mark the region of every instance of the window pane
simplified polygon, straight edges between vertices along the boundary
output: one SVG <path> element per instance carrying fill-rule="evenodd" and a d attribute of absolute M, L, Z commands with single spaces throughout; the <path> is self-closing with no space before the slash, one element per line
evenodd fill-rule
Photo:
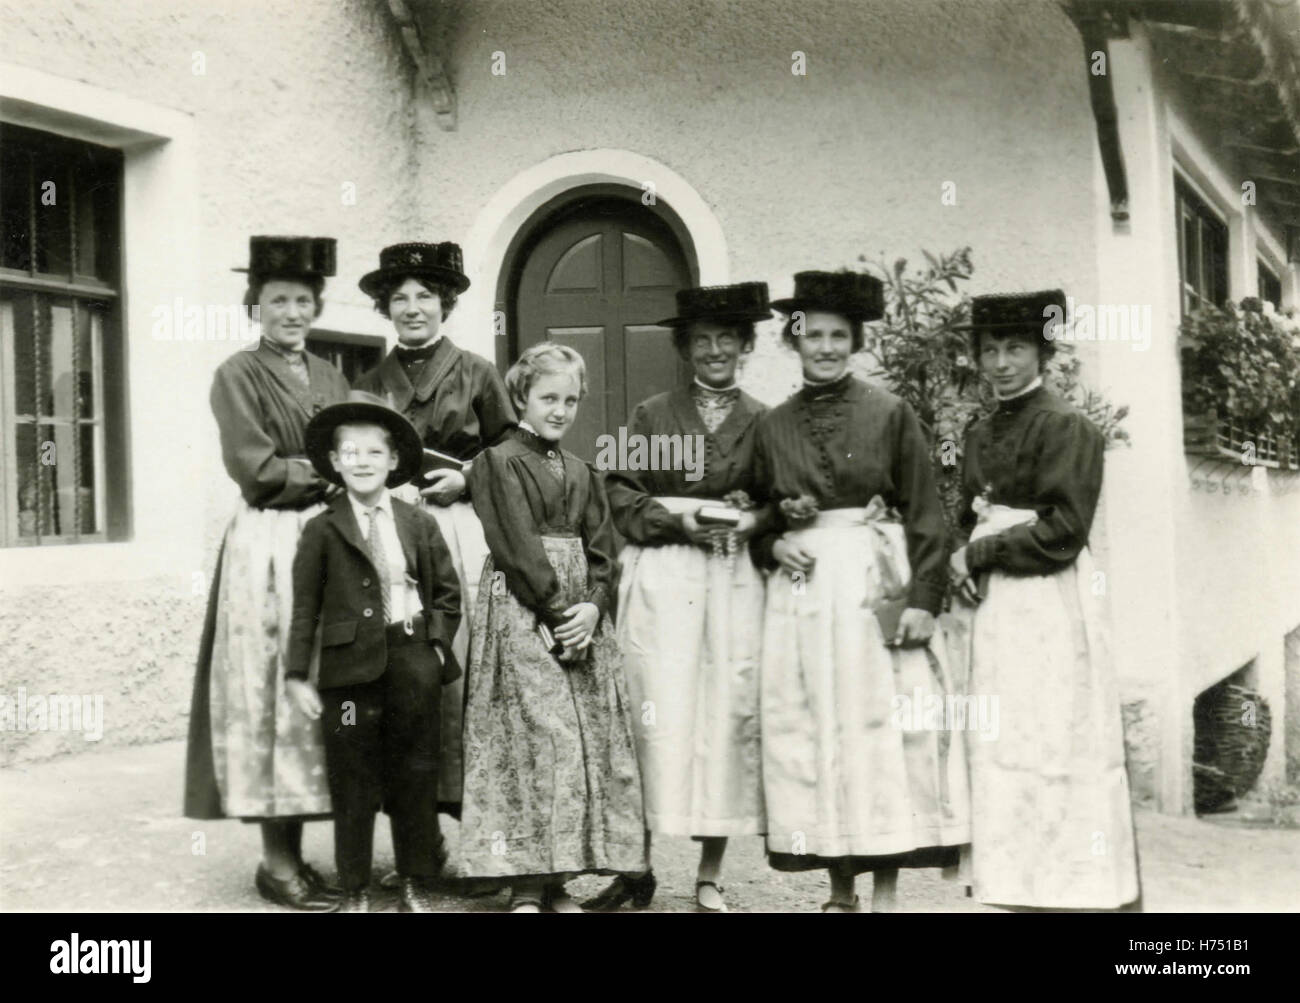
<path fill-rule="evenodd" d="M 1193 214 L 1185 207 L 1183 218 L 1184 248 L 1183 279 L 1195 291 L 1199 293 L 1202 289 L 1200 263 L 1200 252 L 1199 229 L 1197 221 Z"/>
<path fill-rule="evenodd" d="M 76 469 L 78 461 L 76 453 L 78 426 L 62 424 L 44 424 L 39 426 L 39 436 L 35 442 L 35 475 L 39 480 L 39 492 L 40 498 L 38 528 L 41 536 L 71 536 L 75 534 L 78 506 L 84 509 L 83 494 L 93 498 L 93 493 L 77 484 Z"/>
<path fill-rule="evenodd" d="M 96 487 L 98 464 L 97 433 L 99 428 L 95 425 L 82 423 L 79 427 L 79 440 L 80 450 L 78 456 L 79 475 L 78 482 L 79 487 L 77 501 L 80 533 L 85 534 L 93 533 L 99 530 L 96 508 Z"/>
<path fill-rule="evenodd" d="M 0 266 L 25 270 L 29 268 L 30 260 L 28 155 L 14 143 L 9 141 L 7 133 L 0 137 L 0 238 L 2 249 L 0 253 Z"/>
<path fill-rule="evenodd" d="M 95 374 L 101 355 L 103 320 L 102 309 L 90 306 L 82 302 L 75 302 L 77 337 L 77 374 L 76 389 L 78 406 L 76 412 L 80 418 L 96 418 L 95 383 Z"/>
<path fill-rule="evenodd" d="M 95 277 L 107 282 L 115 282 L 119 238 L 117 219 L 118 188 L 114 180 L 115 173 L 107 164 L 86 162 L 84 170 L 78 170 L 76 195 L 77 239 L 77 274 Z"/>
<path fill-rule="evenodd" d="M 41 451 L 35 426 L 29 423 L 19 423 L 16 428 L 16 465 L 18 480 L 18 523 L 20 536 L 30 538 L 41 532 L 48 532 L 53 520 L 52 478 L 47 467 L 41 464 Z"/>
<path fill-rule="evenodd" d="M 1280 279 L 1262 262 L 1258 262 L 1258 294 L 1261 299 L 1272 303 L 1277 309 L 1281 309 L 1281 286 Z"/>
<path fill-rule="evenodd" d="M 77 388 L 73 370 L 73 340 L 71 304 L 69 300 L 40 297 L 40 315 L 38 319 L 38 331 L 40 335 L 40 385 L 41 416 L 72 418 L 76 413 L 76 398 Z"/>
<path fill-rule="evenodd" d="M 33 333 L 33 310 L 34 298 L 31 293 L 0 292 L 0 320 L 5 340 L 12 342 L 14 362 L 14 415 L 35 415 L 36 392 L 35 341 Z"/>
<path fill-rule="evenodd" d="M 1215 266 L 1215 235 L 1206 221 L 1202 220 L 1201 227 L 1202 267 L 1202 281 L 1201 294 L 1208 300 L 1217 304 L 1219 300 L 1216 280 L 1217 270 Z"/>
<path fill-rule="evenodd" d="M 38 150 L 35 159 L 36 270 L 41 273 L 67 275 L 71 272 L 69 207 L 72 194 L 69 190 L 69 167 L 68 158 L 47 150 Z"/>

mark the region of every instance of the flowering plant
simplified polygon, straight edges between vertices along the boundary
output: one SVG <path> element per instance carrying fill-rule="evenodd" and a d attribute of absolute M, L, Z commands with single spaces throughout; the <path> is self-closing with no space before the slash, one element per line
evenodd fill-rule
<path fill-rule="evenodd" d="M 962 507 L 961 469 L 966 430 L 973 420 L 994 410 L 996 399 L 973 354 L 969 332 L 959 327 L 969 318 L 969 298 L 960 287 L 973 275 L 972 250 L 966 246 L 952 253 L 935 255 L 923 250 L 926 266 L 909 269 L 907 259 L 897 258 L 890 267 L 883 259 L 870 269 L 883 276 L 886 313 L 879 324 L 866 325 L 865 350 L 852 360 L 860 376 L 881 381 L 910 405 L 929 436 L 935 477 L 950 528 L 956 530 Z M 1129 408 L 1113 406 L 1104 396 L 1079 384 L 1080 363 L 1070 342 L 1057 341 L 1055 354 L 1046 365 L 1045 381 L 1083 413 L 1100 429 L 1108 447 L 1128 443 L 1129 435 L 1121 425 Z"/>
<path fill-rule="evenodd" d="M 1247 297 L 1238 306 L 1230 303 L 1221 309 L 1206 305 L 1187 315 L 1179 328 L 1184 340 L 1182 355 L 1184 392 L 1188 409 L 1200 413 L 1214 410 L 1251 428 L 1269 428 L 1278 434 L 1294 438 L 1300 431 L 1300 352 L 1290 320 L 1265 309 L 1259 298 Z"/>

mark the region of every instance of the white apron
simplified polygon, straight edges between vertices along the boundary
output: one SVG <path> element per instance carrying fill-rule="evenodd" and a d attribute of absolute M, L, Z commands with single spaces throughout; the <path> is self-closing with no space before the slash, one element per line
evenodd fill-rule
<path fill-rule="evenodd" d="M 759 734 L 759 662 L 764 599 L 763 582 L 743 546 L 731 562 L 687 543 L 642 548 L 631 544 L 622 551 L 618 603 L 617 636 L 622 651 L 644 788 L 646 824 L 649 831 L 671 835 L 722 836 L 757 834 L 764 831 Z M 656 497 L 656 501 L 675 513 L 719 503 L 699 498 Z"/>
<path fill-rule="evenodd" d="M 321 725 L 296 709 L 285 693 L 285 670 L 293 603 L 292 568 L 302 527 L 325 507 L 319 503 L 301 510 L 254 508 L 241 499 L 225 534 L 209 686 L 209 705 L 215 777 L 226 817 L 279 818 L 327 814 L 331 811 Z M 318 672 L 320 639 L 318 630 L 308 673 L 314 682 Z"/>
<path fill-rule="evenodd" d="M 823 510 L 811 527 L 786 533 L 816 557 L 814 572 L 801 582 L 780 568 L 767 580 L 761 679 L 762 774 L 768 815 L 768 852 L 822 857 L 883 856 L 924 848 L 961 845 L 969 840 L 969 804 L 963 742 L 940 722 L 936 728 L 920 714 L 900 715 L 899 711 L 952 695 L 944 643 L 937 635 L 928 648 L 890 649 L 870 607 L 887 594 L 887 573 L 904 589 L 910 580 L 903 525 L 885 519 L 884 506 L 877 497 L 868 508 Z"/>
<path fill-rule="evenodd" d="M 1102 596 L 1092 594 L 1093 562 L 1086 546 L 1073 564 L 1051 575 L 990 574 L 986 596 L 973 614 L 969 693 L 998 698 L 999 734 L 993 742 L 968 734 L 973 810 L 968 869 L 976 899 L 992 904 L 1077 909 L 1116 908 L 1138 897 L 1135 845 L 1125 764 L 1120 700 L 1107 644 Z M 971 541 L 1037 520 L 1034 511 L 976 502 L 977 523 Z"/>

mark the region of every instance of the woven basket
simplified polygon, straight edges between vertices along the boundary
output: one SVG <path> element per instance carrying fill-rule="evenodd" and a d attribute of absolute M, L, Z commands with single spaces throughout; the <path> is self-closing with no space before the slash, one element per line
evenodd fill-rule
<path fill-rule="evenodd" d="M 1267 701 L 1255 691 L 1243 686 L 1224 682 L 1209 689 L 1196 700 L 1194 708 L 1195 731 L 1193 773 L 1195 808 L 1200 813 L 1228 810 L 1235 806 L 1234 801 L 1252 788 L 1262 771 L 1271 735 L 1271 714 Z M 1248 705 L 1254 706 L 1254 724 L 1244 722 Z"/>

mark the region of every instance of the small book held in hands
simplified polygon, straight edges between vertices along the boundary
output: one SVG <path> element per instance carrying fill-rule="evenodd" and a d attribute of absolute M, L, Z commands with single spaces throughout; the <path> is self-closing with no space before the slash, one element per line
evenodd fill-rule
<path fill-rule="evenodd" d="M 452 470 L 463 473 L 466 463 L 450 455 L 428 448 L 424 448 L 421 469 L 422 477 L 438 470 Z"/>
<path fill-rule="evenodd" d="M 738 509 L 722 505 L 703 505 L 697 511 L 695 517 L 697 522 L 701 525 L 716 525 L 734 527 L 740 523 L 741 513 Z"/>

